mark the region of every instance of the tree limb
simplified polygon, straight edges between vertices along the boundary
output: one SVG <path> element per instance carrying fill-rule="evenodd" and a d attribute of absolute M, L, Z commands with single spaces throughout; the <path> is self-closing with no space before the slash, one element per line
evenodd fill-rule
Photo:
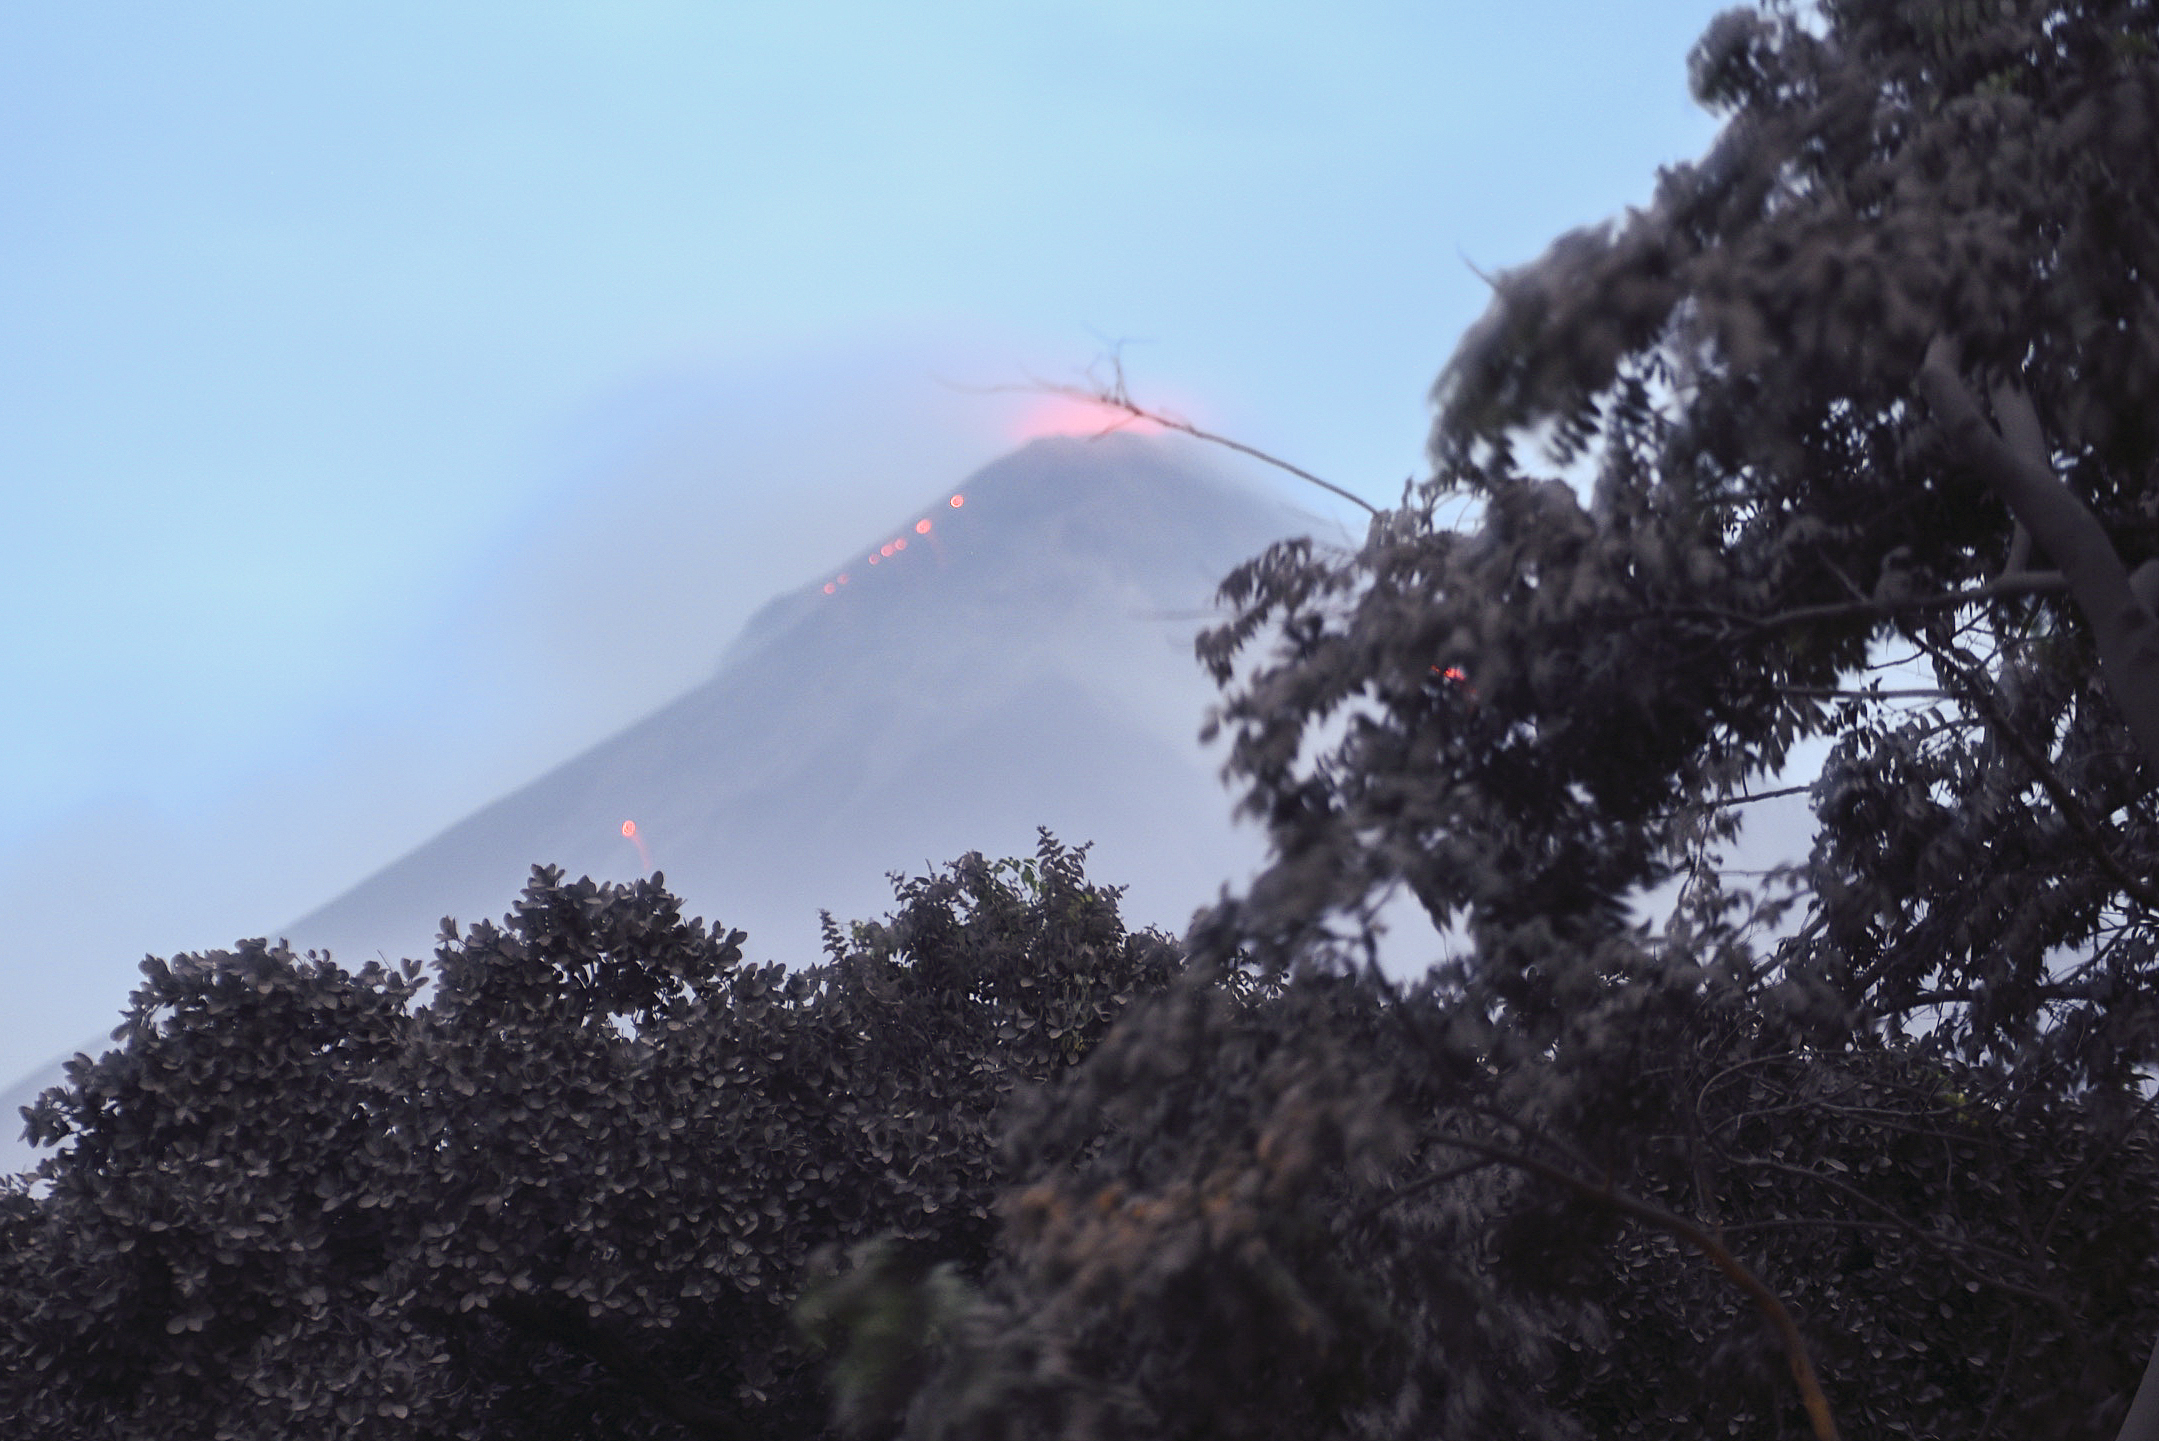
<path fill-rule="evenodd" d="M 1774 1292 L 1742 1263 L 1712 1233 L 1685 1218 L 1605 1184 L 1593 1183 L 1536 1157 L 1497 1144 L 1463 1136 L 1443 1135 L 1433 1138 L 1439 1143 L 1491 1158 L 1567 1188 L 1583 1198 L 1666 1232 L 1691 1244 L 1752 1300 L 1780 1338 L 1817 1441 L 1838 1441 L 1839 1434 L 1804 1341 L 1791 1314 Z"/>
<path fill-rule="evenodd" d="M 1954 452 L 1998 495 L 2064 577 L 2093 634 L 2104 678 L 2154 774 L 2159 774 L 2159 620 L 2137 600 L 2123 562 L 2096 516 L 2053 470 L 2029 398 L 2013 386 L 1997 389 L 1995 399 L 2001 430 L 1988 423 L 1958 371 L 1958 349 L 1946 336 L 1934 339 L 1918 375 L 1918 388 Z"/>
<path fill-rule="evenodd" d="M 2001 573 L 1998 579 L 2005 579 L 2022 573 L 2028 564 L 2031 545 L 2029 532 L 2021 522 L 2015 522 L 2010 548 Z"/>
<path fill-rule="evenodd" d="M 1959 374 L 1955 342 L 1939 335 L 1929 346 L 1917 385 L 1953 448 L 2005 502 L 2016 519 L 2069 580 L 2071 591 L 2093 632 L 2102 672 L 2149 766 L 2159 773 L 2159 622 L 2137 596 L 2124 565 L 2090 509 L 2053 473 L 2029 398 L 2013 387 L 1999 388 L 1994 396 L 2002 431 L 1989 426 Z M 2155 1346 L 2117 1441 L 2159 1441 L 2159 1343 Z"/>
<path fill-rule="evenodd" d="M 1444 1171 L 1426 1175 L 1370 1202 L 1353 1217 L 1352 1226 L 1369 1222 L 1395 1205 L 1467 1175 L 1502 1163 L 1498 1157 L 1485 1157 Z"/>

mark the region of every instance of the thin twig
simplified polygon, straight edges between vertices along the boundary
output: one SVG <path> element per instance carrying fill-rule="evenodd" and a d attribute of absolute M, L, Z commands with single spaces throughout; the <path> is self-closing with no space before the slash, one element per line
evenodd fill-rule
<path fill-rule="evenodd" d="M 1715 810 L 1808 793 L 1814 789 L 1814 785 L 1810 783 L 1722 798 L 1716 800 L 1691 803 L 1681 809 L 1696 810 Z"/>
<path fill-rule="evenodd" d="M 1148 422 L 1245 455 L 1348 500 L 1377 519 L 1383 512 L 1360 496 L 1275 455 L 1235 439 L 1203 429 L 1183 417 L 1139 404 L 1130 394 L 1119 357 L 1109 356 L 1113 379 L 1088 386 L 1040 380 L 1030 376 L 1028 384 L 958 387 L 976 393 L 1024 393 L 1061 395 L 1119 412 L 1125 418 L 1104 428 L 1103 434 L 1111 433 L 1132 420 Z"/>
<path fill-rule="evenodd" d="M 1756 615 L 1714 607 L 1690 608 L 1698 612 L 1764 630 L 1816 621 L 1876 616 L 1890 616 L 1915 611 L 1976 606 L 1991 600 L 2026 596 L 2063 594 L 2068 590 L 2066 579 L 2057 572 L 2020 572 L 1977 586 L 1889 602 L 1868 598 L 1852 601 L 1803 606 L 1768 615 Z"/>
<path fill-rule="evenodd" d="M 1487 1157 L 1423 1177 L 1369 1203 L 1352 1218 L 1352 1226 L 1367 1223 L 1395 1205 L 1451 1181 L 1501 1163 L 1497 1157 Z"/>
<path fill-rule="evenodd" d="M 1777 686 L 1780 695 L 1806 699 L 1852 700 L 1933 699 L 1953 699 L 1953 693 L 1939 688 L 1878 689 L 1854 690 L 1830 687 Z"/>

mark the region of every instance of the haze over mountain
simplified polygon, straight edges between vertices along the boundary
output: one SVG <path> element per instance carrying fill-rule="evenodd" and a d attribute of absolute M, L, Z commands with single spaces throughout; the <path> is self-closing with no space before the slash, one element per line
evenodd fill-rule
<path fill-rule="evenodd" d="M 1258 858 L 1257 834 L 1232 829 L 1229 799 L 1195 736 L 1212 693 L 1190 645 L 1222 574 L 1275 538 L 1311 528 L 1309 517 L 1203 466 L 1167 440 L 1116 435 L 1038 440 L 941 493 L 752 618 L 703 686 L 448 830 L 284 931 L 296 947 L 325 947 L 349 959 L 426 954 L 444 916 L 466 923 L 502 914 L 537 861 L 601 879 L 632 879 L 650 862 L 692 911 L 749 931 L 751 953 L 800 964 L 816 958 L 819 909 L 845 919 L 880 914 L 890 896 L 887 871 L 916 871 L 968 851 L 1028 853 L 1040 824 L 1072 843 L 1094 841 L 1093 874 L 1129 886 L 1127 920 L 1173 929 Z"/>

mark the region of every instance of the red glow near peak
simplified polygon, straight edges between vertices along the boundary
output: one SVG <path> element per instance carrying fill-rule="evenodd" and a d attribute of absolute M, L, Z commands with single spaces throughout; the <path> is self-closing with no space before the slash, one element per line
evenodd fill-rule
<path fill-rule="evenodd" d="M 1014 439 L 1024 441 L 1049 436 L 1093 436 L 1112 430 L 1137 434 L 1157 434 L 1165 428 L 1158 423 L 1129 413 L 1116 407 L 1078 395 L 1048 394 L 1034 397 L 1031 404 L 1016 418 L 1013 429 Z"/>
<path fill-rule="evenodd" d="M 903 536 L 892 541 L 892 548 L 896 551 L 903 551 L 907 548 L 908 542 Z"/>
<path fill-rule="evenodd" d="M 955 494 L 950 499 L 949 503 L 951 507 L 956 509 L 963 506 L 965 499 L 963 495 Z"/>
<path fill-rule="evenodd" d="M 826 583 L 823 588 L 823 592 L 829 595 L 835 593 L 838 587 L 836 583 Z"/>
<path fill-rule="evenodd" d="M 881 546 L 879 554 L 885 557 L 890 557 L 894 552 L 894 544 L 889 542 Z"/>
<path fill-rule="evenodd" d="M 637 827 L 634 820 L 627 820 L 622 823 L 621 830 L 622 835 L 627 838 L 635 838 L 637 834 Z"/>
<path fill-rule="evenodd" d="M 917 534 L 928 534 L 932 528 L 931 520 L 926 519 L 917 522 L 914 528 Z"/>

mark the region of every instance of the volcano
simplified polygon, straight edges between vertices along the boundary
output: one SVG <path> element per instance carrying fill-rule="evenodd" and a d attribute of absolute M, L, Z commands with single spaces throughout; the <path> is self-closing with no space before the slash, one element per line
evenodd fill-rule
<path fill-rule="evenodd" d="M 639 722 L 464 819 L 279 933 L 297 948 L 327 949 L 345 963 L 429 955 L 445 918 L 468 923 L 506 913 L 537 863 L 617 882 L 657 868 L 689 912 L 748 932 L 751 956 L 802 965 L 820 958 L 820 910 L 843 921 L 883 916 L 893 902 L 888 874 L 917 875 L 973 849 L 994 856 L 1032 854 L 1039 826 L 1071 845 L 1090 841 L 1089 878 L 1126 887 L 1124 921 L 1180 932 L 1193 911 L 1255 871 L 1263 849 L 1257 830 L 1232 825 L 1232 803 L 1197 735 L 1215 691 L 1192 654 L 1222 576 L 1273 541 L 1324 525 L 1243 479 L 1209 468 L 1171 437 L 1041 438 L 936 495 L 753 616 L 705 682 Z M 0 1173 L 34 1164 L 14 1114 L 62 1076 L 58 1060 L 0 1098 Z"/>
<path fill-rule="evenodd" d="M 1231 802 L 1196 736 L 1214 692 L 1191 651 L 1222 575 L 1275 539 L 1312 530 L 1315 521 L 1248 484 L 1203 467 L 1173 441 L 1117 435 L 1037 440 L 937 494 L 794 591 L 776 597 L 749 621 L 707 681 L 660 710 L 453 826 L 284 931 L 294 947 L 327 948 L 345 960 L 427 954 L 444 918 L 467 922 L 504 913 L 536 863 L 618 882 L 656 868 L 689 911 L 749 932 L 751 953 L 796 965 L 818 959 L 820 910 L 844 920 L 882 915 L 892 901 L 888 873 L 916 874 L 973 849 L 993 856 L 1032 853 L 1041 826 L 1068 843 L 1092 842 L 1090 877 L 1127 886 L 1125 920 L 1180 931 L 1194 909 L 1249 873 L 1261 851 L 1257 833 L 1231 825 Z"/>

